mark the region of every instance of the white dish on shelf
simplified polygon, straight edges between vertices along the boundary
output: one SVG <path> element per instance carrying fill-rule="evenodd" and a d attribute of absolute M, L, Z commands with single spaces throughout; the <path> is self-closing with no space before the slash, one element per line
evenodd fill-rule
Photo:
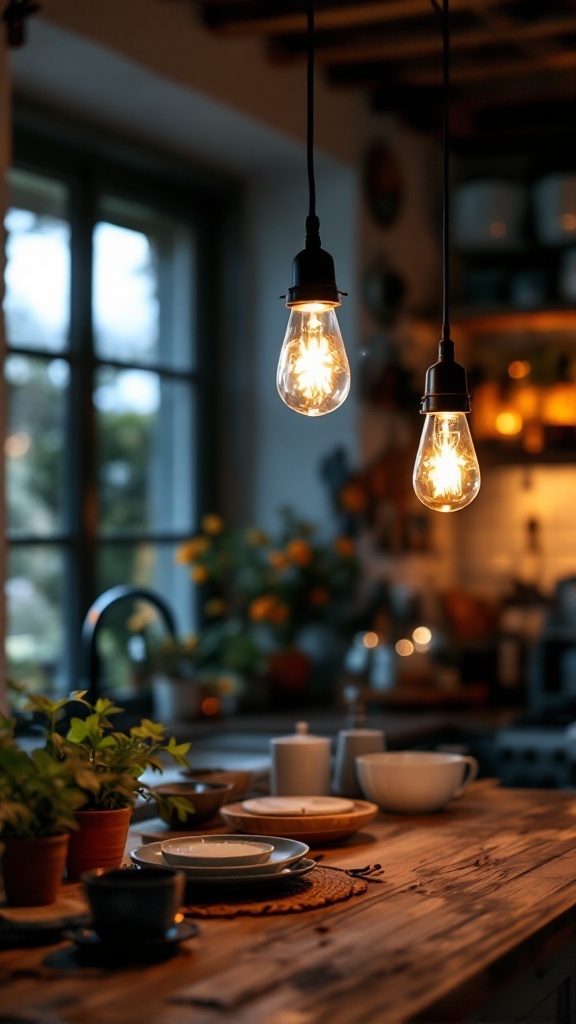
<path fill-rule="evenodd" d="M 254 815 L 288 816 L 342 814 L 349 813 L 354 810 L 354 801 L 347 798 L 323 796 L 272 796 L 245 800 L 242 805 L 244 810 Z"/>
<path fill-rule="evenodd" d="M 214 868 L 262 865 L 268 861 L 274 849 L 272 844 L 244 837 L 232 836 L 206 835 L 208 836 L 191 836 L 168 839 L 160 842 L 163 859 L 169 864 L 176 867 L 189 867 Z"/>
<path fill-rule="evenodd" d="M 188 883 L 216 885 L 227 885 L 231 884 L 245 886 L 269 884 L 300 877 L 317 865 L 315 861 L 307 858 L 299 851 L 291 856 L 286 855 L 282 861 L 277 860 L 274 864 L 254 865 L 242 867 L 227 867 L 208 870 L 208 869 L 185 867 L 180 868 Z M 130 858 L 138 867 L 165 867 L 161 849 L 161 842 L 147 844 L 131 851 Z M 280 840 L 275 837 L 269 841 L 275 840 L 281 844 L 303 847 L 307 853 L 308 847 L 304 844 L 289 840 Z"/>

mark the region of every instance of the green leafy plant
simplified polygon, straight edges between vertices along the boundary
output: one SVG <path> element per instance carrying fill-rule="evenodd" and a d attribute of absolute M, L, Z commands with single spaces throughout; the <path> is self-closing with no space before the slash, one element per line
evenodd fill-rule
<path fill-rule="evenodd" d="M 2 840 L 14 838 L 43 838 L 77 828 L 73 813 L 86 801 L 85 793 L 98 789 L 98 782 L 73 750 L 57 758 L 47 749 L 35 749 L 29 752 L 20 748 L 14 738 L 15 720 L 0 715 L 0 836 Z"/>
<path fill-rule="evenodd" d="M 76 784 L 81 794 L 81 800 L 77 810 L 113 810 L 134 806 L 139 797 L 147 800 L 154 799 L 159 803 L 166 799 L 181 821 L 194 809 L 186 798 L 165 798 L 155 793 L 152 787 L 141 779 L 146 769 L 162 773 L 166 756 L 181 767 L 189 767 L 186 758 L 190 743 L 178 743 L 173 736 L 166 740 L 164 725 L 145 719 L 125 732 L 115 730 L 112 718 L 123 710 L 107 698 L 99 698 L 93 706 L 85 698 L 85 691 L 77 691 L 69 697 L 56 702 L 42 694 L 31 694 L 27 703 L 28 710 L 42 713 L 48 718 L 45 753 L 59 765 L 69 759 L 80 763 L 83 771 L 76 775 Z M 76 702 L 85 712 L 84 717 L 72 717 L 65 735 L 58 733 L 58 719 L 63 709 Z"/>

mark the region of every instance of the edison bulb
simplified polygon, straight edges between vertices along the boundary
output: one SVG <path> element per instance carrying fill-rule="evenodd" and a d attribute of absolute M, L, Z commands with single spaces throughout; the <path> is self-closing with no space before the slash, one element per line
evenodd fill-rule
<path fill-rule="evenodd" d="M 278 392 L 287 406 L 298 413 L 309 416 L 319 416 L 332 412 L 344 402 L 350 389 L 350 370 L 335 311 L 335 305 L 323 302 L 307 302 L 291 308 L 287 329 L 280 355 L 276 379 Z"/>
<path fill-rule="evenodd" d="M 480 470 L 465 412 L 452 412 L 426 413 L 424 426 L 415 464 L 413 478 L 414 489 L 421 502 L 435 511 L 450 512 L 463 508 L 472 502 L 478 493 L 480 486 Z"/>

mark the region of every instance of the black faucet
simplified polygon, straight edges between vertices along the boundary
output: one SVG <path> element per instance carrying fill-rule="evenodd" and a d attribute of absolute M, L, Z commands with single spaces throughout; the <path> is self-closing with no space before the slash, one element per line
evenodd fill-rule
<path fill-rule="evenodd" d="M 93 603 L 88 610 L 83 623 L 81 637 L 82 689 L 88 690 L 87 699 L 93 704 L 100 695 L 99 688 L 99 671 L 97 649 L 97 638 L 103 615 L 112 606 L 124 599 L 135 598 L 146 601 L 155 606 L 160 613 L 170 634 L 175 637 L 177 633 L 174 615 L 166 601 L 154 591 L 149 589 L 130 585 L 119 585 L 105 591 Z"/>

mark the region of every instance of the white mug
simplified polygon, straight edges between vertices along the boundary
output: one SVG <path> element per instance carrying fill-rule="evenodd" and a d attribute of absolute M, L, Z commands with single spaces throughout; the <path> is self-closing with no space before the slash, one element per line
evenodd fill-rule
<path fill-rule="evenodd" d="M 359 782 L 367 799 L 377 803 L 381 810 L 390 812 L 415 814 L 432 813 L 441 809 L 452 799 L 461 795 L 477 776 L 479 768 L 478 761 L 471 756 L 445 752 L 403 751 L 394 751 L 359 755 L 356 759 Z"/>
<path fill-rule="evenodd" d="M 334 792 L 339 795 L 351 797 L 362 797 L 362 791 L 358 781 L 355 762 L 355 758 L 361 754 L 383 751 L 385 743 L 383 730 L 358 727 L 358 729 L 339 730 L 337 737 L 336 752 L 333 785 Z"/>
<path fill-rule="evenodd" d="M 330 771 L 331 751 L 330 738 L 312 736 L 308 734 L 308 723 L 298 722 L 296 728 L 296 734 L 275 738 L 270 741 L 271 763 L 271 775 L 270 786 L 271 794 L 277 796 L 307 796 L 318 795 L 325 796 L 330 794 Z"/>

